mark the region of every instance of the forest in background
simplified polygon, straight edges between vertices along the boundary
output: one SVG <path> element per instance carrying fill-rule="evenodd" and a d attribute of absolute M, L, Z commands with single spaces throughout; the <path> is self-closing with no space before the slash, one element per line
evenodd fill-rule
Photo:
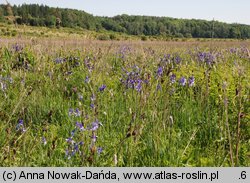
<path fill-rule="evenodd" d="M 24 24 L 32 26 L 61 27 L 79 28 L 100 32 L 105 30 L 114 32 L 125 33 L 129 35 L 148 36 L 160 36 L 180 38 L 219 38 L 242 39 L 250 39 L 250 25 L 238 24 L 229 24 L 216 21 L 197 20 L 195 19 L 190 20 L 188 19 L 179 19 L 167 17 L 141 16 L 118 15 L 113 17 L 106 17 L 94 16 L 83 11 L 70 9 L 56 8 L 44 5 L 32 4 L 25 4 L 17 6 L 8 4 L 6 5 L 2 4 L 0 7 L 0 22 L 5 22 L 19 24 Z"/>

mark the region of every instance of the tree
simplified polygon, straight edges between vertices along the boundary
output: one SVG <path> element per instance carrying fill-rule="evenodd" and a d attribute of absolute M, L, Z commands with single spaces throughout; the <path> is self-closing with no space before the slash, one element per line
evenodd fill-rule
<path fill-rule="evenodd" d="M 12 8 L 9 2 L 6 0 L 6 9 L 7 15 L 5 16 L 13 16 L 13 13 Z"/>
<path fill-rule="evenodd" d="M 228 24 L 215 21 L 177 19 L 166 17 L 137 16 L 121 15 L 113 17 L 102 17 L 94 16 L 83 11 L 69 9 L 53 8 L 47 6 L 34 4 L 29 5 L 25 4 L 12 7 L 7 1 L 7 5 L 0 5 L 0 21 L 4 21 L 4 19 L 15 20 L 19 24 L 29 24 L 35 26 L 44 26 L 61 28 L 61 26 L 66 27 L 80 27 L 85 29 L 98 31 L 103 30 L 126 33 L 132 35 L 143 35 L 152 36 L 159 35 L 181 37 L 208 38 L 212 37 L 217 38 L 241 38 L 245 39 L 250 38 L 250 26 L 237 24 Z"/>
<path fill-rule="evenodd" d="M 0 7 L 0 22 L 4 21 L 4 12 L 2 7 Z"/>
<path fill-rule="evenodd" d="M 45 17 L 45 25 L 48 27 L 52 27 L 56 26 L 56 17 L 52 15 L 49 15 Z"/>
<path fill-rule="evenodd" d="M 57 29 L 59 29 L 61 25 L 61 19 L 60 18 L 56 18 L 56 25 Z"/>

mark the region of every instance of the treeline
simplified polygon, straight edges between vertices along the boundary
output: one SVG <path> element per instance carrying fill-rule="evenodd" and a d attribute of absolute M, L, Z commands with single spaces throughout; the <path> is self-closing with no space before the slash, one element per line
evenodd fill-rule
<path fill-rule="evenodd" d="M 90 30 L 99 31 L 105 30 L 124 33 L 131 35 L 140 35 L 153 36 L 160 35 L 168 37 L 205 38 L 231 38 L 246 39 L 250 38 L 250 25 L 234 24 L 228 24 L 216 21 L 178 19 L 166 17 L 138 16 L 121 15 L 110 18 L 111 17 L 102 17 L 94 16 L 83 11 L 50 7 L 43 5 L 32 4 L 30 5 L 24 4 L 20 6 L 13 6 L 9 5 L 0 5 L 0 21 L 7 21 L 19 24 L 27 24 L 33 26 L 62 27 L 79 27 Z"/>

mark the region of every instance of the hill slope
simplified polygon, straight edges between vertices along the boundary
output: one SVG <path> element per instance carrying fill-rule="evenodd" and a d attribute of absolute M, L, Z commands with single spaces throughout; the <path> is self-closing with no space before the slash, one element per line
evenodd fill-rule
<path fill-rule="evenodd" d="M 119 15 L 114 17 L 104 17 L 94 16 L 83 11 L 69 9 L 55 8 L 42 5 L 33 4 L 29 5 L 24 4 L 20 6 L 13 6 L 9 5 L 0 5 L 0 21 L 7 21 L 11 23 L 26 24 L 33 26 L 61 27 L 79 27 L 90 30 L 98 31 L 105 30 L 125 33 L 131 35 L 144 35 L 151 36 L 162 35 L 167 37 L 208 38 L 237 38 L 246 39 L 250 38 L 250 25 L 234 24 L 228 24 L 216 21 L 178 19 L 166 17 L 138 16 Z"/>

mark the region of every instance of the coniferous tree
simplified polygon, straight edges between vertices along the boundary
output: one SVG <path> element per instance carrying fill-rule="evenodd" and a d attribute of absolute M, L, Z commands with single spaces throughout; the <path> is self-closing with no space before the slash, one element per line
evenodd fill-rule
<path fill-rule="evenodd" d="M 232 24 L 228 24 L 215 21 L 198 20 L 192 19 L 193 20 L 178 19 L 167 17 L 134 16 L 124 15 L 120 15 L 113 17 L 100 17 L 94 16 L 83 11 L 68 9 L 54 8 L 43 5 L 34 4 L 30 5 L 25 4 L 17 6 L 15 5 L 12 7 L 8 2 L 7 5 L 0 5 L 0 21 L 4 21 L 4 19 L 10 19 L 11 17 L 19 24 L 26 24 L 34 26 L 44 26 L 61 28 L 59 27 L 80 27 L 85 29 L 98 31 L 103 30 L 126 33 L 132 35 L 137 35 L 144 36 L 142 35 L 153 36 L 158 35 L 170 37 L 184 37 L 191 38 L 189 37 L 200 38 L 241 38 L 245 39 L 250 38 L 250 25 Z"/>

